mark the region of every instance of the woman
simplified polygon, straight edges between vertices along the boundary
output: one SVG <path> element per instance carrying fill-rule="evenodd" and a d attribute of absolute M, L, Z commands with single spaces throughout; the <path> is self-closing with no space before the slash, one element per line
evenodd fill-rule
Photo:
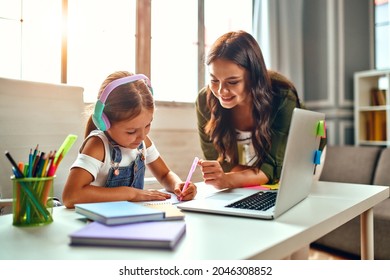
<path fill-rule="evenodd" d="M 249 33 L 241 31 L 227 33 L 218 38 L 212 46 L 206 58 L 206 62 L 210 76 L 210 83 L 199 92 L 196 102 L 199 135 L 205 159 L 199 161 L 205 182 L 221 189 L 277 183 L 280 176 L 292 113 L 295 107 L 300 107 L 299 99 L 294 85 L 286 78 L 278 73 L 267 70 L 260 47 L 254 38 Z"/>

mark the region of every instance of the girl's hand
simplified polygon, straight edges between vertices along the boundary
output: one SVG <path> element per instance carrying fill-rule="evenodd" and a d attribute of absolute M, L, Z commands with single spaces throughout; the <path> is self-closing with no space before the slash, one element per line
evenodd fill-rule
<path fill-rule="evenodd" d="M 192 183 L 190 182 L 185 190 L 183 192 L 183 188 L 185 183 L 183 182 L 178 184 L 177 184 L 174 189 L 174 192 L 177 196 L 180 201 L 192 200 L 196 195 L 197 191 L 197 187 Z"/>
<path fill-rule="evenodd" d="M 134 198 L 130 201 L 142 201 L 165 200 L 170 198 L 171 196 L 170 194 L 161 192 L 157 190 L 142 190 L 133 188 L 134 192 Z"/>
<path fill-rule="evenodd" d="M 230 180 L 228 180 L 228 177 L 224 172 L 219 162 L 214 160 L 200 160 L 198 164 L 199 165 L 200 165 L 203 176 L 204 182 L 207 184 L 212 185 L 216 188 L 218 189 L 222 189 L 232 187 L 231 185 L 230 187 Z"/>

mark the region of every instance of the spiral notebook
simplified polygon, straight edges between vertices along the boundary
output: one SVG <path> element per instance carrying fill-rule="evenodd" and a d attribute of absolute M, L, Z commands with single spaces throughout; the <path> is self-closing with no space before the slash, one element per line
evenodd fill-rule
<path fill-rule="evenodd" d="M 162 201 L 158 202 L 154 202 L 144 203 L 142 205 L 161 211 L 165 212 L 165 216 L 164 220 L 183 220 L 185 217 L 184 213 L 178 208 L 170 202 L 168 201 Z"/>

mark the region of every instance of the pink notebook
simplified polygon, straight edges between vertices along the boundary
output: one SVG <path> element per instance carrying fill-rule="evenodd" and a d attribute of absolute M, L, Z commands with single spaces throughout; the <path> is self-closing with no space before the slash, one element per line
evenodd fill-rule
<path fill-rule="evenodd" d="M 109 246 L 132 247 L 174 249 L 185 233 L 186 226 L 185 221 L 181 220 L 179 221 L 168 221 L 146 222 L 108 226 L 97 222 L 90 223 L 81 229 L 69 235 L 71 240 L 70 245 Z"/>

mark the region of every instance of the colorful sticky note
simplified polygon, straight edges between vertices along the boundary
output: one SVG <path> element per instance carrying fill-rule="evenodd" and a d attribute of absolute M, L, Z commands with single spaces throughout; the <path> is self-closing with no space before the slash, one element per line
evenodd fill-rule
<path fill-rule="evenodd" d="M 323 138 L 327 137 L 326 136 L 326 125 L 324 120 L 320 120 L 317 124 L 317 135 L 322 137 Z"/>
<path fill-rule="evenodd" d="M 320 163 L 321 157 L 321 153 L 323 153 L 319 150 L 315 150 L 314 155 L 313 163 L 317 165 L 321 164 Z"/>
<path fill-rule="evenodd" d="M 260 186 L 249 186 L 244 188 L 259 190 L 270 190 L 270 188 L 266 186 L 262 186 L 258 185 Z"/>
<path fill-rule="evenodd" d="M 246 188 L 261 190 L 277 190 L 279 187 L 279 183 L 274 183 L 276 184 L 268 184 L 252 186 L 247 186 Z"/>

